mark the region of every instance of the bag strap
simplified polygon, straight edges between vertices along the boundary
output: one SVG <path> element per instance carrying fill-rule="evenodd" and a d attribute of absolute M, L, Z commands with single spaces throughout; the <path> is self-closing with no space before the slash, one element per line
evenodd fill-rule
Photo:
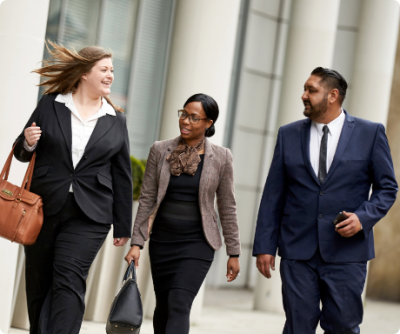
<path fill-rule="evenodd" d="M 132 274 L 132 278 L 135 282 L 137 280 L 136 273 L 135 262 L 132 260 L 126 271 L 124 276 L 123 281 L 126 281 Z"/>
<path fill-rule="evenodd" d="M 10 170 L 11 162 L 13 157 L 15 146 L 15 144 L 11 151 L 7 159 L 0 175 L 0 179 L 3 179 L 8 180 L 9 170 Z M 5 179 L 4 177 L 5 174 Z"/>
<path fill-rule="evenodd" d="M 33 155 L 30 162 L 21 185 L 21 190 L 22 192 L 25 188 L 28 192 L 30 189 L 31 183 L 35 162 L 36 157 L 36 153 L 35 151 Z M 15 144 L 10 153 L 7 159 L 0 175 L 0 180 L 5 179 L 3 180 L 8 180 L 9 173 L 11 168 L 12 159 L 13 157 L 16 144 Z"/>
<path fill-rule="evenodd" d="M 27 170 L 22 184 L 21 187 L 23 190 L 24 188 L 28 191 L 30 191 L 31 182 L 35 164 L 36 157 L 36 153 L 35 151 L 32 157 Z"/>

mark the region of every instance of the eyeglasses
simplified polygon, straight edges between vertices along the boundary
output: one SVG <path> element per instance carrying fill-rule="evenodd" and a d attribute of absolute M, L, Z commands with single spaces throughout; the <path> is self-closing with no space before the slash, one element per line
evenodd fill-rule
<path fill-rule="evenodd" d="M 208 118 L 199 118 L 193 115 L 188 115 L 186 111 L 184 110 L 178 110 L 178 117 L 183 120 L 187 119 L 188 117 L 191 124 L 196 124 L 201 120 L 208 120 Z"/>

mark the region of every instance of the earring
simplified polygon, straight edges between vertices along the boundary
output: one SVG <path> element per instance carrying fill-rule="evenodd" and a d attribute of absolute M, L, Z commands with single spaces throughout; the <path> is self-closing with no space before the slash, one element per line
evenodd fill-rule
<path fill-rule="evenodd" d="M 206 127 L 206 132 L 209 128 Z"/>

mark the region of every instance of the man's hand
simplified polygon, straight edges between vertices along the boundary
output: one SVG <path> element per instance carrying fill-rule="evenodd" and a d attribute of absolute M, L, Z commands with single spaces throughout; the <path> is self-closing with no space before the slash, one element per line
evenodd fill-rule
<path fill-rule="evenodd" d="M 257 257 L 256 265 L 261 274 L 268 278 L 271 278 L 270 267 L 274 272 L 275 270 L 275 257 L 271 255 L 267 254 L 258 254 Z"/>
<path fill-rule="evenodd" d="M 357 215 L 353 213 L 343 211 L 343 214 L 348 217 L 348 218 L 341 222 L 342 223 L 337 224 L 335 229 L 337 233 L 338 233 L 343 237 L 348 238 L 353 236 L 357 233 L 362 229 L 362 226 Z M 341 228 L 339 228 L 343 226 L 345 227 Z"/>

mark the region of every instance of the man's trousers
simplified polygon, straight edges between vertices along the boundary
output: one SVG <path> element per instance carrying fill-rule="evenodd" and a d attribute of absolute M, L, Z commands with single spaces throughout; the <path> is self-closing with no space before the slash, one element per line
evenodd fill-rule
<path fill-rule="evenodd" d="M 326 334 L 347 334 L 360 333 L 359 325 L 362 321 L 363 315 L 362 294 L 366 278 L 367 263 L 326 263 L 322 258 L 318 249 L 316 253 L 310 260 L 305 261 L 297 260 L 282 259 L 280 269 L 282 281 L 283 304 L 286 315 L 286 321 L 283 334 L 314 334 L 319 323 Z M 322 301 L 322 309 L 319 308 Z"/>

